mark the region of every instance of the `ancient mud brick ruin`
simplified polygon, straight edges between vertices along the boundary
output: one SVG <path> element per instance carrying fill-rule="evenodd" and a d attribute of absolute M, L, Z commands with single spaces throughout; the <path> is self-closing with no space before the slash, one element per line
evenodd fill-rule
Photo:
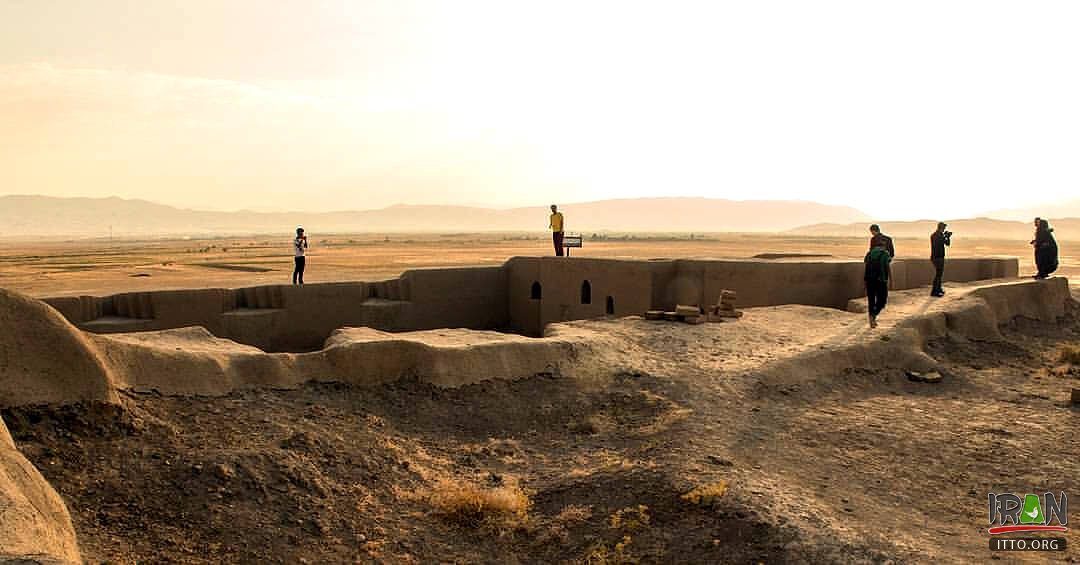
<path fill-rule="evenodd" d="M 863 295 L 863 263 L 850 260 L 622 260 L 557 257 L 528 258 L 516 257 L 497 267 L 410 270 L 395 279 L 373 282 L 311 284 L 301 287 L 283 285 L 233 289 L 206 289 L 129 293 L 106 296 L 71 296 L 44 299 L 79 328 L 96 333 L 135 332 L 201 325 L 214 335 L 276 353 L 318 350 L 336 328 L 364 326 L 391 332 L 444 328 L 499 330 L 539 337 L 548 323 L 606 316 L 644 315 L 649 310 L 673 311 L 678 304 L 714 304 L 726 288 L 737 293 L 740 307 L 798 304 L 845 308 L 849 300 Z M 1018 260 L 1014 258 L 951 258 L 945 280 L 961 282 L 1018 276 Z M 901 290 L 930 285 L 934 272 L 929 260 L 898 260 L 893 263 L 892 289 Z"/>
<path fill-rule="evenodd" d="M 863 264 L 858 261 L 609 260 L 582 258 L 514 258 L 500 267 L 415 270 L 388 281 L 127 293 L 108 296 L 68 296 L 39 300 L 0 288 L 0 407 L 79 403 L 117 404 L 121 391 L 152 391 L 167 395 L 216 396 L 251 387 L 291 388 L 313 380 L 366 386 L 412 376 L 447 388 L 486 380 L 548 374 L 589 379 L 612 374 L 630 341 L 609 331 L 618 324 L 633 327 L 636 320 L 603 320 L 546 326 L 555 322 L 672 311 L 679 305 L 715 304 L 711 316 L 731 316 L 736 295 L 741 308 L 797 304 L 855 311 L 863 302 Z M 954 334 L 970 339 L 1001 341 L 1000 326 L 1018 317 L 1042 321 L 1059 320 L 1072 300 L 1066 278 L 1019 281 L 1016 258 L 951 259 L 946 280 L 953 282 L 987 281 L 961 286 L 947 298 L 899 316 L 884 338 L 831 340 L 760 367 L 759 378 L 834 374 L 842 369 L 894 367 L 923 373 L 935 370 L 937 363 L 922 347 L 928 339 Z M 0 559 L 32 556 L 40 562 L 77 563 L 80 557 L 71 518 L 61 498 L 17 449 L 0 421 Z M 934 272 L 929 260 L 894 261 L 891 285 L 896 290 L 928 288 Z M 709 330 L 692 328 L 687 338 Z M 751 315 L 736 327 L 755 322 Z"/>

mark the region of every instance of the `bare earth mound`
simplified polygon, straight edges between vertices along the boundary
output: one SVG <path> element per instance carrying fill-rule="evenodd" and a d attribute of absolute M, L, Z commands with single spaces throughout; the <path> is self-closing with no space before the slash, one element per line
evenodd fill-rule
<path fill-rule="evenodd" d="M 40 301 L 0 288 L 0 406 L 39 403 L 58 403 L 75 400 L 113 401 L 116 397 L 105 366 L 86 336 L 56 311 Z"/>
<path fill-rule="evenodd" d="M 33 465 L 18 451 L 4 423 L 0 420 L 0 525 L 0 561 L 5 562 L 23 560 L 27 562 L 52 563 L 74 563 L 80 561 L 80 554 L 71 520 L 64 502 Z"/>

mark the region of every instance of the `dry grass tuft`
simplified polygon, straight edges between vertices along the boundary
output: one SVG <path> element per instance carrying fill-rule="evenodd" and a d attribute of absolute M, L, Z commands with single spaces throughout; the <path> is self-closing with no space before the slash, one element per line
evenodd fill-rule
<path fill-rule="evenodd" d="M 634 532 L 648 527 L 650 523 L 650 517 L 648 513 L 648 506 L 644 505 L 639 505 L 635 507 L 627 507 L 619 510 L 610 516 L 609 523 L 611 528 L 625 531 Z"/>
<path fill-rule="evenodd" d="M 607 544 L 599 543 L 592 546 L 588 549 L 583 560 L 586 565 L 628 565 L 640 563 L 640 560 L 630 554 L 629 548 L 632 542 L 631 536 L 625 535 L 620 542 L 615 543 L 613 548 L 609 548 Z"/>
<path fill-rule="evenodd" d="M 517 486 L 507 485 L 491 488 L 484 488 L 470 482 L 455 480 L 440 480 L 431 491 L 427 501 L 434 507 L 436 513 L 449 521 L 473 528 L 484 527 L 492 527 L 499 530 L 526 526 L 531 502 L 527 494 Z"/>
<path fill-rule="evenodd" d="M 591 506 L 579 505 L 567 505 L 555 516 L 555 520 L 564 523 L 578 523 L 586 521 L 591 517 L 593 512 Z"/>
<path fill-rule="evenodd" d="M 728 488 L 728 484 L 726 480 L 720 480 L 716 482 L 698 487 L 681 496 L 682 499 L 695 505 L 702 506 L 710 506 L 718 502 L 726 492 Z"/>
<path fill-rule="evenodd" d="M 1080 366 L 1080 345 L 1063 345 L 1060 349 L 1058 355 L 1058 363 Z"/>
<path fill-rule="evenodd" d="M 539 532 L 536 537 L 537 543 L 544 545 L 555 543 L 566 546 L 570 540 L 570 527 L 584 524 L 592 515 L 592 506 L 570 505 L 565 507 L 555 516 L 538 524 Z"/>

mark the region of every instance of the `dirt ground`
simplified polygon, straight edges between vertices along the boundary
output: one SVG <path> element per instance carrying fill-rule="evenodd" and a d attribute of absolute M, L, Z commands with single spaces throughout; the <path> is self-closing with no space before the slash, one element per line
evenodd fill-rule
<path fill-rule="evenodd" d="M 292 270 L 291 240 L 287 234 L 281 237 L 260 236 L 201 240 L 174 239 L 138 240 L 17 241 L 0 254 L 0 286 L 39 297 L 79 294 L 107 294 L 129 291 L 216 287 L 235 287 L 289 282 Z M 376 280 L 396 277 L 411 268 L 475 265 L 499 265 L 511 257 L 550 254 L 550 238 L 538 234 L 356 235 L 312 235 L 305 282 Z M 795 253 L 827 255 L 843 258 L 862 258 L 868 240 L 861 238 L 819 238 L 756 234 L 686 234 L 609 235 L 592 238 L 587 233 L 584 248 L 572 251 L 574 255 L 615 258 L 675 258 L 686 257 L 747 258 L 766 253 Z M 1025 241 L 965 239 L 958 235 L 950 252 L 953 257 L 998 255 L 1019 256 L 1022 273 L 1033 273 L 1031 249 Z M 1061 243 L 1061 267 L 1058 274 L 1073 277 L 1080 274 L 1080 256 L 1067 241 Z M 914 239 L 896 239 L 898 257 L 925 257 L 928 252 L 928 242 Z"/>
<path fill-rule="evenodd" d="M 947 379 L 939 384 L 916 384 L 897 371 L 854 371 L 814 377 L 759 378 L 746 363 L 727 369 L 715 346 L 728 325 L 671 325 L 663 332 L 645 331 L 643 320 L 576 321 L 635 336 L 644 371 L 625 371 L 601 382 L 545 376 L 443 389 L 413 381 L 368 388 L 309 384 L 298 390 L 256 390 L 214 399 L 127 393 L 122 407 L 15 408 L 2 413 L 19 447 L 62 495 L 69 507 L 88 563 L 183 562 L 383 562 L 512 563 L 981 562 L 987 560 L 986 492 L 1077 492 L 1080 473 L 1079 411 L 1069 406 L 1061 391 L 1080 385 L 1080 367 L 1061 366 L 1056 357 L 1063 344 L 1080 345 L 1080 321 L 1074 308 L 1058 325 L 1019 321 L 1003 329 L 1008 342 L 991 344 L 951 338 L 930 342 L 929 351 L 941 362 Z M 502 495 L 491 507 L 445 504 L 463 491 Z M 781 308 L 750 310 L 742 323 L 784 314 Z M 1073 529 L 1064 561 L 1076 562 L 1080 538 Z"/>

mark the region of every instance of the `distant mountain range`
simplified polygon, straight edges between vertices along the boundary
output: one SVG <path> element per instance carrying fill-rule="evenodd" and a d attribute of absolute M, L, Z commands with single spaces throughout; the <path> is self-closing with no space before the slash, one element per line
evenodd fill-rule
<path fill-rule="evenodd" d="M 546 230 L 549 211 L 545 206 L 499 209 L 466 206 L 400 205 L 373 210 L 312 213 L 304 212 L 201 211 L 178 208 L 137 199 L 105 198 L 65 198 L 15 195 L 0 197 L 0 221 L 6 232 L 18 236 L 107 237 L 111 233 L 118 237 L 169 235 L 205 236 L 291 232 L 296 225 L 304 225 L 312 233 L 480 232 L 485 231 L 524 232 Z M 569 232 L 780 232 L 809 236 L 865 236 L 872 218 L 855 208 L 802 201 L 741 201 L 718 199 L 672 197 L 609 200 L 561 205 Z M 949 221 L 951 230 L 969 237 L 1015 239 L 1031 236 L 1031 210 L 1012 211 L 1024 221 L 981 218 Z M 895 222 L 879 221 L 885 232 L 897 237 L 926 237 L 936 226 L 935 220 Z M 1059 239 L 1080 239 L 1080 218 L 1051 220 Z M 1051 207 L 1057 216 L 1072 209 L 1067 205 Z"/>
<path fill-rule="evenodd" d="M 954 232 L 958 237 L 1023 240 L 1028 242 L 1033 234 L 1033 226 L 1031 221 L 1012 221 L 984 218 L 949 220 L 947 229 Z M 798 227 L 788 232 L 795 235 L 825 237 L 868 237 L 868 224 L 864 222 L 842 224 L 824 223 Z M 883 232 L 893 237 L 912 237 L 925 238 L 936 229 L 937 220 L 920 220 L 901 222 L 879 222 Z M 1080 239 L 1080 218 L 1049 219 L 1057 239 Z"/>
<path fill-rule="evenodd" d="M 1080 218 L 1080 199 L 1051 203 L 1040 206 L 994 210 L 979 215 L 981 216 L 996 219 L 1030 222 L 1033 218 L 1038 217 L 1052 216 L 1056 218 Z"/>
<path fill-rule="evenodd" d="M 0 196 L 0 223 L 7 233 L 26 236 L 106 237 L 111 233 L 117 236 L 186 235 L 217 235 L 291 232 L 297 224 L 305 225 L 311 233 L 386 232 L 410 232 L 543 231 L 547 229 L 549 211 L 545 206 L 503 209 L 457 206 L 417 206 L 401 205 L 375 210 L 314 213 L 296 212 L 217 212 L 182 209 L 141 200 L 113 198 L 64 198 L 32 196 Z M 811 221 L 841 224 L 868 221 L 869 217 L 857 209 L 800 201 L 740 201 L 699 198 L 641 198 L 597 201 L 560 206 L 565 215 L 567 232 L 616 231 L 651 232 L 673 231 L 686 232 L 774 232 L 790 230 Z"/>

